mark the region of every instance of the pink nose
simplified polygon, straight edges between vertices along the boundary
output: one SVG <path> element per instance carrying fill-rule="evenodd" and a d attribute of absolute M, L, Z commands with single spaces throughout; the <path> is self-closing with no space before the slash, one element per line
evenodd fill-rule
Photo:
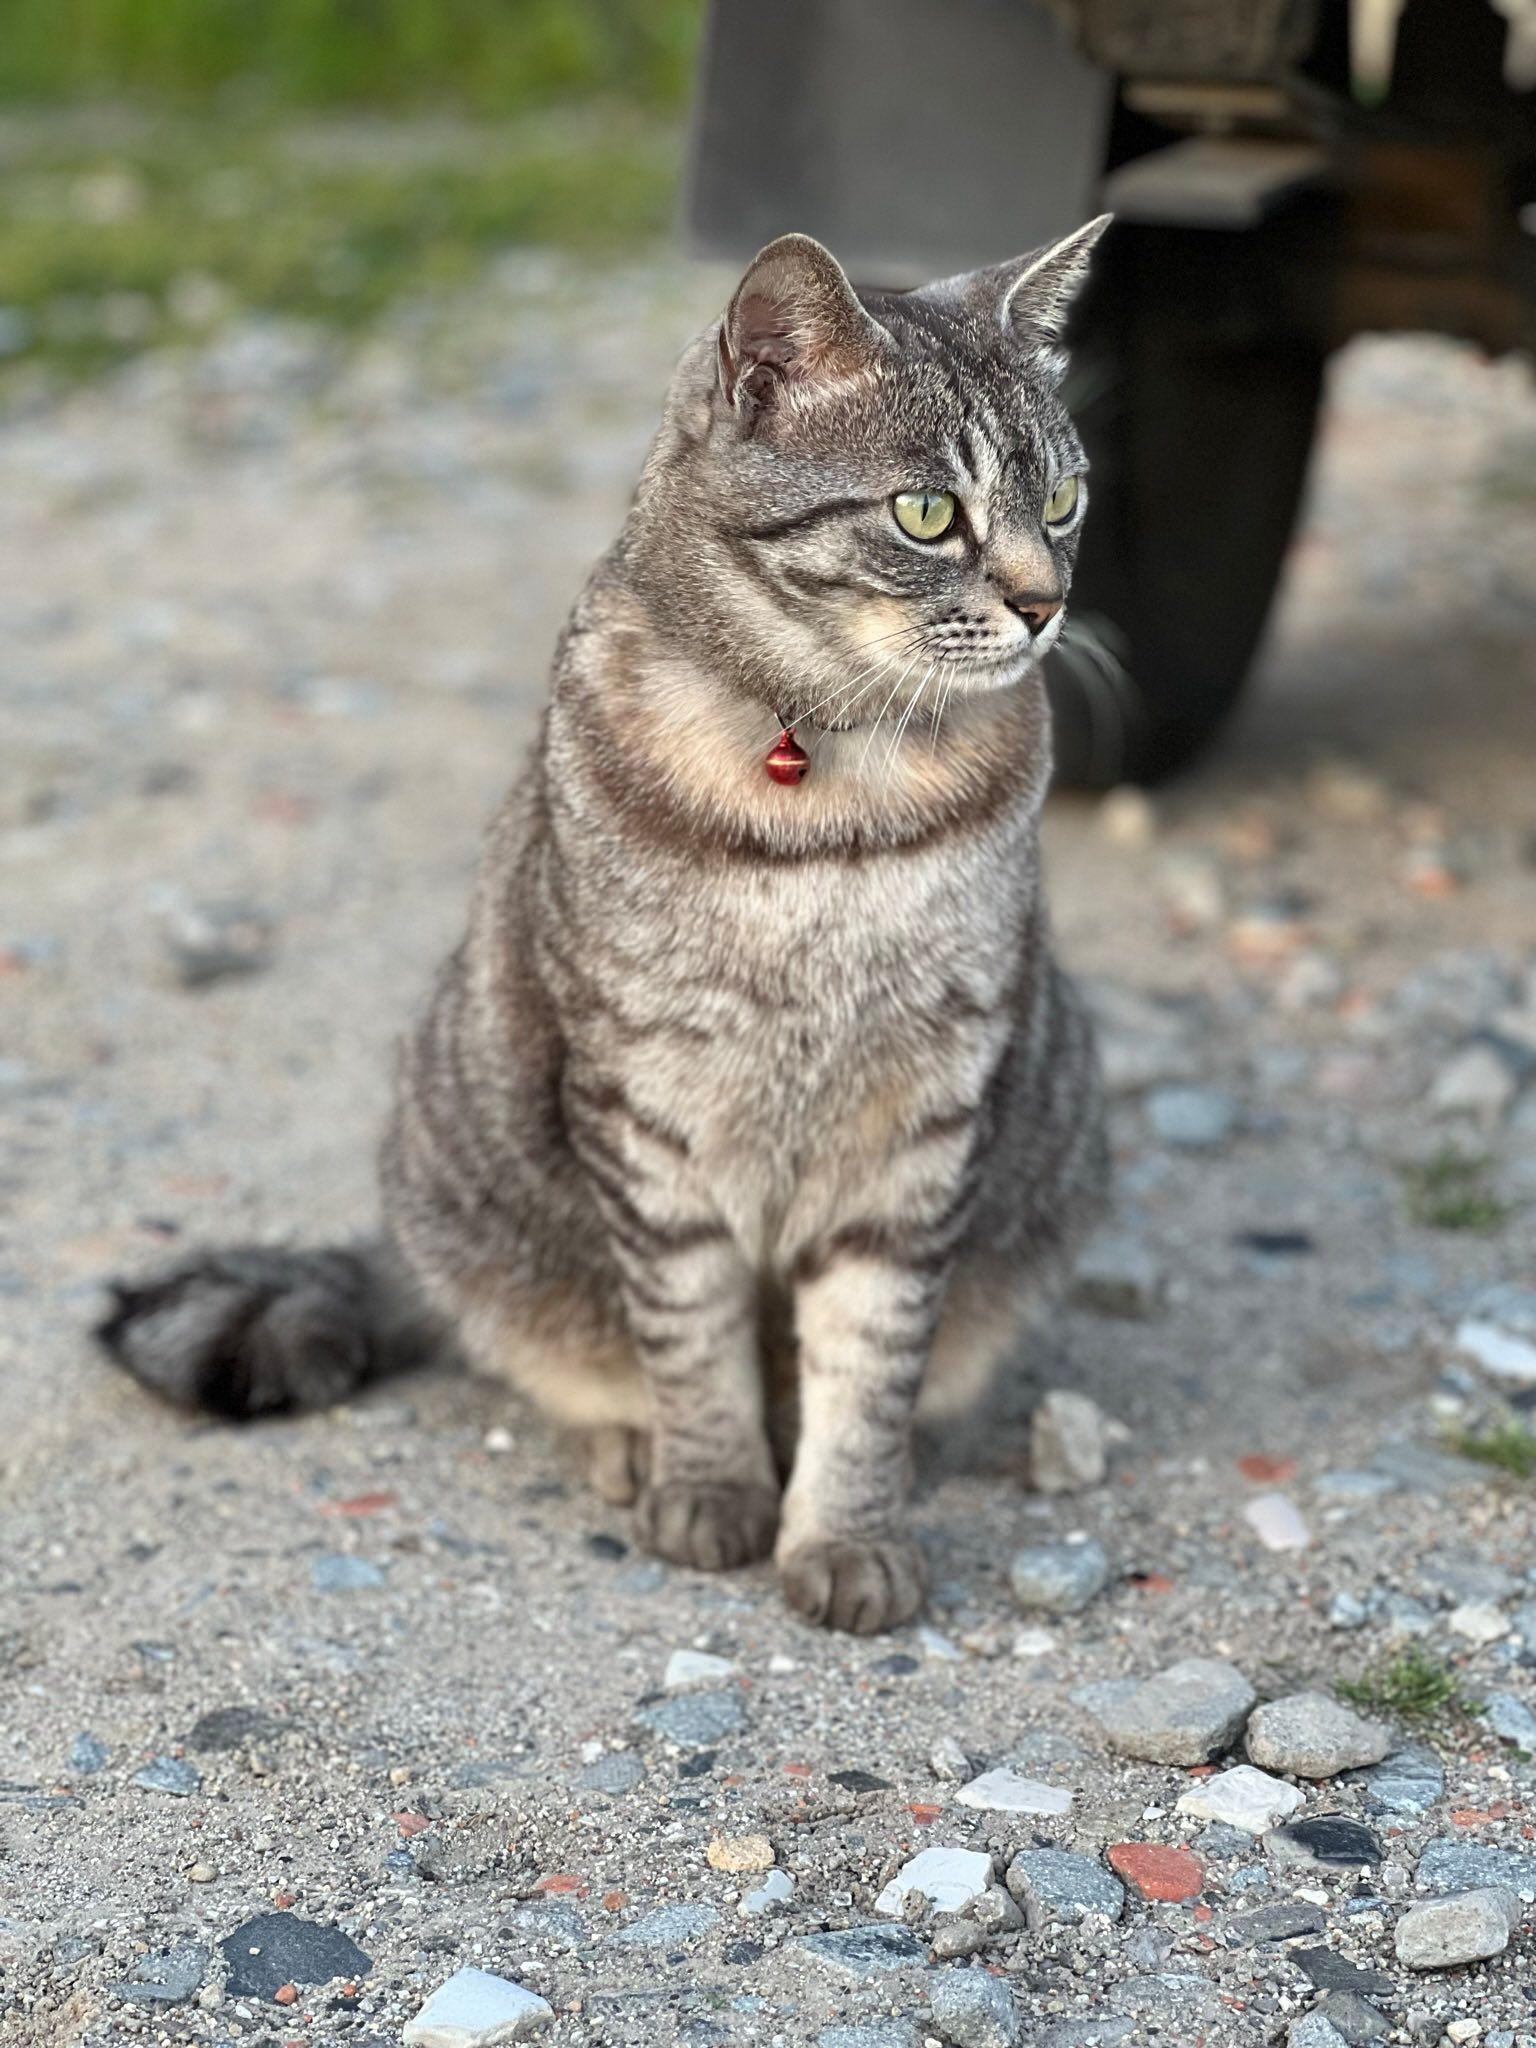
<path fill-rule="evenodd" d="M 1010 609 L 1024 621 L 1032 637 L 1037 636 L 1062 608 L 1061 596 L 1027 591 L 1006 600 Z"/>

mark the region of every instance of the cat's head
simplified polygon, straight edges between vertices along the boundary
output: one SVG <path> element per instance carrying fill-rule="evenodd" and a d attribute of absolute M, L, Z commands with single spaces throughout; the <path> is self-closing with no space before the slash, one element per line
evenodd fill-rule
<path fill-rule="evenodd" d="M 636 507 L 637 566 L 667 603 L 670 626 L 790 720 L 869 725 L 884 708 L 930 714 L 942 691 L 952 699 L 1021 682 L 1058 638 L 1087 496 L 1083 450 L 1060 397 L 1062 329 L 1107 215 L 1051 246 L 1003 264 L 903 293 L 856 292 L 829 251 L 801 234 L 776 239 L 750 264 L 719 323 L 684 357 Z"/>

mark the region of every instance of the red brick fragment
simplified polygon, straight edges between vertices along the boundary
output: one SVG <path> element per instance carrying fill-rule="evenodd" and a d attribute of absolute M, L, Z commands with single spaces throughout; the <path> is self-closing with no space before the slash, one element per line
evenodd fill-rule
<path fill-rule="evenodd" d="M 1146 1843 L 1124 1842 L 1110 1846 L 1106 1854 L 1111 1867 L 1145 1899 L 1162 1902 L 1178 1902 L 1198 1896 L 1203 1886 L 1204 1871 L 1199 1859 L 1187 1851 Z"/>

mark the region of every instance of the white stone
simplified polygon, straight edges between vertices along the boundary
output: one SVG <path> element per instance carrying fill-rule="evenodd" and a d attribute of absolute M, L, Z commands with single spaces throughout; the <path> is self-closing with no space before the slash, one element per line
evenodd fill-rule
<path fill-rule="evenodd" d="M 744 1919 L 759 1917 L 790 1901 L 795 1893 L 795 1880 L 787 1871 L 773 1867 L 764 1876 L 760 1885 L 746 1894 L 737 1905 L 737 1916 Z"/>
<path fill-rule="evenodd" d="M 952 1734 L 945 1734 L 936 1741 L 929 1755 L 929 1766 L 935 1776 L 943 1781 L 958 1783 L 969 1778 L 974 1767 L 962 1746 Z"/>
<path fill-rule="evenodd" d="M 1458 1326 L 1455 1336 L 1455 1348 L 1492 1376 L 1525 1385 L 1536 1384 L 1536 1343 L 1488 1321 L 1469 1317 Z"/>
<path fill-rule="evenodd" d="M 1481 2024 L 1477 2019 L 1464 2018 L 1449 2022 L 1445 2030 L 1447 2038 L 1454 2043 L 1459 2044 L 1475 2041 L 1481 2037 L 1482 2029 Z"/>
<path fill-rule="evenodd" d="M 1431 1102 L 1438 1114 L 1472 1114 L 1492 1123 L 1503 1117 L 1519 1090 L 1519 1078 L 1510 1061 L 1489 1043 L 1475 1043 L 1460 1050 L 1441 1070 L 1432 1087 Z"/>
<path fill-rule="evenodd" d="M 548 2002 L 519 1985 L 476 1968 L 464 1968 L 444 1983 L 403 2031 L 404 2048 L 498 2048 L 518 2040 L 554 2019 Z"/>
<path fill-rule="evenodd" d="M 1510 1632 L 1510 1622 L 1495 1606 L 1479 1603 L 1468 1603 L 1454 1608 L 1447 1620 L 1452 1631 L 1474 1644 L 1485 1645 L 1498 1641 Z"/>
<path fill-rule="evenodd" d="M 1221 1772 L 1191 1788 L 1177 1802 L 1177 1811 L 1194 1817 L 1227 1824 L 1257 1837 L 1293 1814 L 1306 1803 L 1301 1790 L 1250 1765 L 1238 1765 Z"/>
<path fill-rule="evenodd" d="M 1057 1646 L 1057 1638 L 1051 1631 L 1038 1627 L 1028 1627 L 1018 1630 L 1013 1639 L 1013 1655 L 1021 1659 L 1030 1660 L 1051 1654 Z"/>
<path fill-rule="evenodd" d="M 1299 1551 L 1308 1548 L 1313 1540 L 1310 1528 L 1294 1502 L 1282 1493 L 1273 1492 L 1261 1495 L 1246 1504 L 1242 1514 L 1266 1549 L 1275 1552 Z"/>
<path fill-rule="evenodd" d="M 927 1848 L 906 1863 L 879 1895 L 874 1910 L 888 1917 L 901 1917 L 907 1895 L 914 1890 L 922 1894 L 938 1912 L 956 1912 L 986 1891 L 994 1879 L 992 1859 L 985 1853 L 949 1846 Z"/>
<path fill-rule="evenodd" d="M 955 1796 L 958 1804 L 983 1811 L 1057 1817 L 1065 1815 L 1072 1806 L 1071 1791 L 1027 1778 L 1007 1768 L 999 1768 L 984 1773 L 965 1785 Z"/>
<path fill-rule="evenodd" d="M 1092 1399 L 1073 1391 L 1057 1389 L 1047 1393 L 1035 1409 L 1031 1423 L 1031 1475 L 1035 1488 L 1042 1493 L 1066 1493 L 1095 1486 L 1103 1482 L 1107 1468 L 1105 1417 Z"/>
<path fill-rule="evenodd" d="M 688 1649 L 679 1649 L 672 1652 L 665 1669 L 663 1684 L 668 1691 L 685 1689 L 698 1684 L 718 1683 L 733 1676 L 737 1670 L 733 1660 L 709 1653 Z"/>

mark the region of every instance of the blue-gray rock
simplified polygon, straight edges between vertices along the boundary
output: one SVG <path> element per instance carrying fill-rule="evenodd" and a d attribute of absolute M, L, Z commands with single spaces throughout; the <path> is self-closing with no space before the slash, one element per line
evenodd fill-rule
<path fill-rule="evenodd" d="M 1071 1702 L 1102 1722 L 1105 1714 L 1131 1698 L 1143 1682 L 1132 1677 L 1088 1682 L 1070 1690 L 1068 1696 Z"/>
<path fill-rule="evenodd" d="M 1313 2011 L 1290 2023 L 1286 2035 L 1286 2048 L 1346 2048 L 1344 2038 L 1325 2016 Z"/>
<path fill-rule="evenodd" d="M 1500 1604 L 1516 1595 L 1522 1587 L 1521 1579 L 1503 1567 L 1471 1554 L 1452 1552 L 1442 1556 L 1429 1556 L 1419 1561 L 1416 1574 L 1420 1582 L 1438 1594 L 1445 1606 L 1452 1607 L 1464 1604 Z"/>
<path fill-rule="evenodd" d="M 338 1978 L 354 1980 L 369 1974 L 373 1961 L 340 1928 L 302 1920 L 288 1912 L 268 1912 L 244 1922 L 219 1944 L 230 1970 L 226 1989 L 231 1996 L 273 2000 L 277 1991 L 289 1983 L 301 1986 L 321 1985 Z"/>
<path fill-rule="evenodd" d="M 210 1957 L 209 1949 L 197 1944 L 184 1944 L 161 1955 L 143 1957 L 137 1961 L 133 1978 L 120 1982 L 113 1987 L 118 1996 L 133 2003 L 151 2005 L 176 2005 L 193 1998 L 200 1990 Z"/>
<path fill-rule="evenodd" d="M 1247 1855 L 1253 1849 L 1253 1837 L 1245 1831 L 1222 1823 L 1212 1823 L 1195 1838 L 1192 1846 L 1209 1860 L 1222 1860 Z"/>
<path fill-rule="evenodd" d="M 201 1775 L 192 1764 L 164 1754 L 153 1759 L 133 1775 L 131 1783 L 142 1790 L 178 1797 L 189 1797 L 201 1788 Z"/>
<path fill-rule="evenodd" d="M 1379 1498 L 1399 1490 L 1399 1483 L 1390 1473 L 1368 1470 L 1339 1469 L 1319 1473 L 1313 1481 L 1314 1492 L 1325 1498 L 1349 1500 L 1369 1500 Z"/>
<path fill-rule="evenodd" d="M 1015 1598 L 1026 1610 L 1065 1614 L 1080 1611 L 1107 1586 L 1111 1573 L 1110 1561 L 1101 1546 L 1093 1540 L 1078 1544 L 1052 1544 L 1029 1546 L 1017 1552 L 1010 1563 L 1010 1581 Z"/>
<path fill-rule="evenodd" d="M 1364 1626 L 1369 1618 L 1369 1610 L 1365 1602 L 1352 1592 L 1341 1590 L 1332 1597 L 1328 1611 L 1329 1626 L 1340 1631 L 1353 1631 Z"/>
<path fill-rule="evenodd" d="M 1415 1881 L 1419 1890 L 1448 1894 L 1500 1887 L 1519 1893 L 1536 1891 L 1536 1855 L 1442 1837 L 1430 1842 L 1420 1854 Z"/>
<path fill-rule="evenodd" d="M 1371 1458 L 1371 1468 L 1395 1478 L 1404 1490 L 1429 1495 L 1441 1495 L 1483 1486 L 1487 1476 L 1481 1468 L 1471 1462 L 1417 1443 L 1398 1441 L 1383 1445 Z"/>
<path fill-rule="evenodd" d="M 1104 1865 L 1084 1855 L 1058 1849 L 1026 1849 L 1014 1857 L 1006 1873 L 1007 1888 L 1023 1909 L 1032 1932 L 1056 1924 L 1076 1925 L 1092 1914 L 1100 1914 L 1112 1922 L 1119 1921 L 1125 1908 L 1125 1886 Z"/>
<path fill-rule="evenodd" d="M 1485 1695 L 1484 1715 L 1496 1734 L 1503 1740 L 1526 1752 L 1536 1754 L 1536 1714 L 1528 1703 L 1515 1694 L 1499 1691 Z"/>
<path fill-rule="evenodd" d="M 675 1904 L 658 1908 L 618 1931 L 613 1937 L 616 1942 L 635 1946 L 668 1948 L 684 1946 L 711 1930 L 718 1922 L 719 1915 L 714 1908 L 705 1905 Z"/>
<path fill-rule="evenodd" d="M 96 1736 L 88 1731 L 81 1731 L 73 1738 L 68 1757 L 68 1767 L 74 1775 L 92 1775 L 104 1768 L 109 1758 L 109 1752 Z"/>
<path fill-rule="evenodd" d="M 631 1790 L 644 1779 L 645 1773 L 639 1758 L 631 1752 L 619 1751 L 606 1754 L 587 1765 L 579 1772 L 574 1782 L 579 1790 L 619 1796 Z"/>
<path fill-rule="evenodd" d="M 1362 1717 L 1326 1693 L 1304 1691 L 1258 1706 L 1248 1722 L 1245 1740 L 1248 1756 L 1264 1770 L 1314 1780 L 1329 1779 L 1344 1771 L 1378 1763 L 1388 1754 L 1392 1741 L 1386 1725 Z"/>
<path fill-rule="evenodd" d="M 1536 1658 L 1536 1601 L 1524 1602 L 1515 1609 L 1511 1617 L 1512 1633 L 1532 1656 Z"/>
<path fill-rule="evenodd" d="M 905 1927 L 896 1925 L 868 1925 L 840 1931 L 830 1931 L 803 1937 L 798 1944 L 807 1954 L 841 1974 L 858 1979 L 868 1979 L 924 1963 L 924 1948 Z"/>
<path fill-rule="evenodd" d="M 1230 1097 L 1217 1091 L 1192 1085 L 1168 1084 L 1152 1089 L 1145 1098 L 1145 1107 L 1152 1133 L 1160 1142 L 1183 1149 L 1211 1149 L 1221 1146 L 1230 1138 L 1235 1120 L 1235 1109 Z"/>
<path fill-rule="evenodd" d="M 319 1555 L 311 1561 L 310 1578 L 313 1590 L 329 1593 L 346 1593 L 376 1589 L 385 1585 L 387 1581 L 385 1568 L 371 1560 L 345 1553 Z"/>
<path fill-rule="evenodd" d="M 903 2018 L 865 2024 L 835 2025 L 822 2029 L 817 2038 L 817 2048 L 921 2048 L 921 2034 L 916 2024 Z"/>
<path fill-rule="evenodd" d="M 981 1969 L 949 1969 L 935 1975 L 928 1984 L 932 2023 L 943 2038 L 958 2048 L 1014 2048 L 1020 2037 L 1020 2020 L 1011 1989 L 1002 1981 Z"/>
<path fill-rule="evenodd" d="M 1431 1748 L 1414 1746 L 1392 1753 L 1364 1779 L 1369 1804 L 1377 1811 L 1410 1816 L 1426 1812 L 1443 1797 L 1445 1786 L 1444 1772 L 1437 1754 Z"/>
<path fill-rule="evenodd" d="M 1383 1852 L 1379 1837 L 1361 1823 L 1341 1814 L 1326 1814 L 1295 1821 L 1264 1835 L 1264 1847 L 1277 1864 L 1345 1868 L 1380 1864 Z"/>
<path fill-rule="evenodd" d="M 641 1710 L 636 1719 L 679 1748 L 702 1751 L 745 1729 L 746 1715 L 741 1693 L 733 1690 L 678 1695 Z"/>

